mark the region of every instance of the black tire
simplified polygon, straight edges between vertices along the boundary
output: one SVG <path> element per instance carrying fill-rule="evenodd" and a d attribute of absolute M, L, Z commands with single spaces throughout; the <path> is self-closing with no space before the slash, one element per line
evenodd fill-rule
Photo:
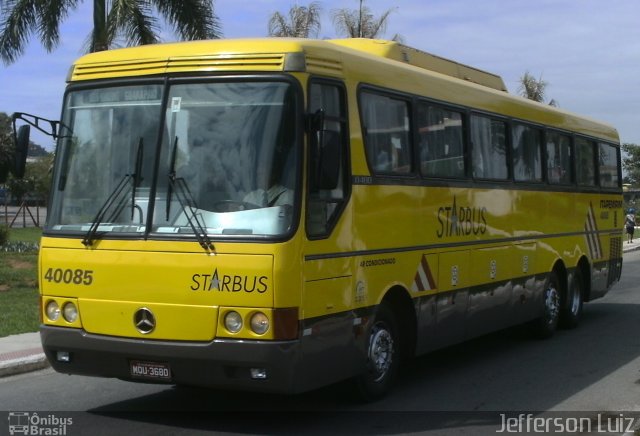
<path fill-rule="evenodd" d="M 534 321 L 532 324 L 535 336 L 543 339 L 551 337 L 557 329 L 559 323 L 561 308 L 561 287 L 556 273 L 552 270 L 549 274 L 545 283 L 542 298 L 543 309 L 542 316 Z"/>
<path fill-rule="evenodd" d="M 367 340 L 367 362 L 365 371 L 356 378 L 356 382 L 361 398 L 366 401 L 373 401 L 383 397 L 391 390 L 397 373 L 400 357 L 398 324 L 394 313 L 389 306 L 383 303 L 378 308 L 377 314 L 369 330 Z"/>
<path fill-rule="evenodd" d="M 574 328 L 578 325 L 582 315 L 583 308 L 584 284 L 580 270 L 576 270 L 575 274 L 572 281 L 568 286 L 568 289 L 562 307 L 560 315 L 560 325 L 564 328 Z"/>

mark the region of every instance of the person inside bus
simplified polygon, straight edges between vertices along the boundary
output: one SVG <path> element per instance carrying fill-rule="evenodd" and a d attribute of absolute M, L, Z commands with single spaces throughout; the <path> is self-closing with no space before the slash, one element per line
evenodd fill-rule
<path fill-rule="evenodd" d="M 278 183 L 272 185 L 266 190 L 262 189 L 258 189 L 250 192 L 244 197 L 243 201 L 252 204 L 262 207 L 269 207 L 285 205 L 293 205 L 293 191 Z"/>
<path fill-rule="evenodd" d="M 281 160 L 276 160 L 270 174 L 268 185 L 263 188 L 258 188 L 246 194 L 243 199 L 244 202 L 261 207 L 270 207 L 288 205 L 292 206 L 294 201 L 294 191 L 288 186 L 292 186 L 295 176 L 293 168 L 294 166 L 295 152 L 290 150 L 284 163 L 277 164 Z"/>

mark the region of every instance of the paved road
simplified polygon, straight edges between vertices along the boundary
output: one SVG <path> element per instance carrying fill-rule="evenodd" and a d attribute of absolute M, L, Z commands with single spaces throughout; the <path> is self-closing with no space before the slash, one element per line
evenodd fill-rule
<path fill-rule="evenodd" d="M 527 411 L 532 411 L 532 418 L 550 416 L 571 423 L 584 418 L 595 435 L 598 419 L 609 426 L 603 434 L 622 434 L 630 421 L 636 429 L 640 423 L 640 295 L 637 285 L 640 281 L 640 252 L 626 253 L 622 281 L 604 298 L 586 305 L 583 322 L 576 330 L 560 331 L 550 340 L 542 341 L 530 339 L 517 330 L 505 331 L 422 357 L 404 370 L 397 389 L 388 398 L 373 404 L 358 404 L 350 393 L 349 386 L 344 384 L 293 397 L 203 390 L 129 383 L 123 381 L 60 375 L 49 370 L 0 379 L 0 412 L 41 411 L 39 415 L 72 418 L 73 422 L 66 434 L 181 434 L 204 434 L 207 430 L 229 434 L 387 434 L 408 433 L 431 434 L 493 434 L 502 427 L 503 413 L 511 413 L 512 425 L 527 425 Z M 0 434 L 7 429 L 0 413 Z"/>

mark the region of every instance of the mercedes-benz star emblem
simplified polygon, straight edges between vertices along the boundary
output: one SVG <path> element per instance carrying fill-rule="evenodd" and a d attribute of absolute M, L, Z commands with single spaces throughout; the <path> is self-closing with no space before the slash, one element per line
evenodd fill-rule
<path fill-rule="evenodd" d="M 135 327 L 140 333 L 145 334 L 149 334 L 155 329 L 156 323 L 155 317 L 151 311 L 147 308 L 140 308 L 135 312 L 134 317 L 134 323 Z"/>

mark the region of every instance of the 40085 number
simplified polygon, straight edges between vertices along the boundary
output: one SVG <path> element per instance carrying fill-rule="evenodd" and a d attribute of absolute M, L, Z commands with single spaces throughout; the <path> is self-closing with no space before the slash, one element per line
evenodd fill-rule
<path fill-rule="evenodd" d="M 93 270 L 75 269 L 71 269 L 49 268 L 44 275 L 45 280 L 56 283 L 83 285 L 90 286 L 93 282 Z"/>

